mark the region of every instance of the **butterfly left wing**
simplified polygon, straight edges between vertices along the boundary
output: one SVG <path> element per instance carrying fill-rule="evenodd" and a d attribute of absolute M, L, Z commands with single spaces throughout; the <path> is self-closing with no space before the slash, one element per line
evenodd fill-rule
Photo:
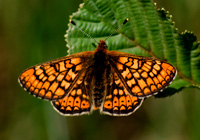
<path fill-rule="evenodd" d="M 110 58 L 109 61 L 112 67 L 115 71 L 128 92 L 133 96 L 140 98 L 148 97 L 152 95 L 154 95 L 161 91 L 169 85 L 175 77 L 176 75 L 176 69 L 170 64 L 166 62 L 160 60 L 133 55 L 131 54 L 114 51 L 110 51 L 109 54 Z"/>
<path fill-rule="evenodd" d="M 86 68 L 90 63 L 91 56 L 95 53 L 91 52 L 81 52 L 83 53 L 78 53 L 54 60 L 49 62 L 34 66 L 24 71 L 19 77 L 19 82 L 24 89 L 33 95 L 40 98 L 50 100 L 55 100 L 60 99 L 64 97 L 69 93 L 70 93 L 73 87 L 80 76 L 87 68 Z"/>
<path fill-rule="evenodd" d="M 131 114 L 137 110 L 141 105 L 144 99 L 143 98 L 139 99 L 138 97 L 131 96 L 130 93 L 128 93 L 121 81 L 116 72 L 115 73 L 113 69 L 110 76 L 110 80 L 108 83 L 107 91 L 102 104 L 100 112 L 104 114 L 107 114 L 113 116 L 126 116 Z"/>
<path fill-rule="evenodd" d="M 55 110 L 61 114 L 62 115 L 67 116 L 80 115 L 85 114 L 89 114 L 91 111 L 91 103 L 92 105 L 91 96 L 91 91 L 88 90 L 91 88 L 87 88 L 88 84 L 87 83 L 87 76 L 86 71 L 84 71 L 75 84 L 71 92 L 64 97 L 64 98 L 54 101 L 51 102 Z"/>

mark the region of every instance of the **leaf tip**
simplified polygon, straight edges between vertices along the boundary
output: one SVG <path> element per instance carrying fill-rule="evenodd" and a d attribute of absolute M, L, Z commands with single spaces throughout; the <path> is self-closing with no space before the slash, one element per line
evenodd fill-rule
<path fill-rule="evenodd" d="M 161 10 L 166 11 L 165 8 L 161 8 Z"/>

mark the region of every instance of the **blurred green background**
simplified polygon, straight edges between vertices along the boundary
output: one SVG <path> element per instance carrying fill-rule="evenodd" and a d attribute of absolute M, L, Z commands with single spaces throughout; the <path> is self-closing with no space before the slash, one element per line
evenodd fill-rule
<path fill-rule="evenodd" d="M 68 27 L 69 15 L 76 11 L 82 0 L 67 0 L 63 1 L 45 0 L 0 0 L 0 140 L 75 140 L 79 139 L 84 140 L 122 140 L 176 140 L 200 140 L 200 90 L 190 88 L 185 90 L 170 97 L 159 99 L 153 97 L 146 100 L 139 110 L 130 116 L 126 117 L 112 117 L 104 115 L 100 115 L 98 111 L 94 111 L 92 115 L 88 115 L 76 117 L 64 117 L 58 114 L 52 107 L 49 102 L 37 99 L 33 97 L 23 90 L 18 84 L 17 79 L 21 72 L 30 66 L 56 58 L 67 55 L 66 43 L 64 40 L 64 35 Z M 200 41 L 200 8 L 200 0 L 156 0 L 158 8 L 164 7 L 173 15 L 173 19 L 176 23 L 176 27 L 182 32 L 186 29 L 195 33 Z"/>

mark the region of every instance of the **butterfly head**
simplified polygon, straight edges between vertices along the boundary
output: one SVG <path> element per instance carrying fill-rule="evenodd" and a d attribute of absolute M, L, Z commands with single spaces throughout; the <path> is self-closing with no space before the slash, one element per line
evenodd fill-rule
<path fill-rule="evenodd" d="M 106 51 L 107 50 L 107 46 L 104 40 L 100 40 L 98 45 L 97 48 L 98 51 Z"/>

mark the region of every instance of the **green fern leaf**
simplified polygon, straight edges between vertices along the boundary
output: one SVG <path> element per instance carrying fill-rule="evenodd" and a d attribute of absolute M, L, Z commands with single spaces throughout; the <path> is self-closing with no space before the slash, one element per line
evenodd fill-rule
<path fill-rule="evenodd" d="M 156 95 L 159 97 L 167 96 L 175 93 L 186 87 L 195 87 L 200 88 L 200 44 L 193 33 L 186 31 L 180 34 L 178 32 L 174 25 L 172 18 L 165 9 L 157 9 L 156 4 L 149 0 L 86 0 L 84 4 L 81 4 L 79 10 L 70 17 L 77 25 L 80 28 L 97 40 L 104 39 L 111 35 L 123 22 L 127 17 L 130 21 L 126 24 L 106 41 L 109 50 L 117 50 L 143 56 L 155 57 L 159 59 L 165 60 L 174 65 L 177 69 L 178 73 L 176 78 L 172 84 L 160 94 Z M 74 53 L 86 51 L 93 51 L 94 49 L 92 43 L 97 43 L 85 35 L 71 24 L 69 24 L 69 28 L 66 35 L 67 45 L 69 48 L 69 53 Z"/>

